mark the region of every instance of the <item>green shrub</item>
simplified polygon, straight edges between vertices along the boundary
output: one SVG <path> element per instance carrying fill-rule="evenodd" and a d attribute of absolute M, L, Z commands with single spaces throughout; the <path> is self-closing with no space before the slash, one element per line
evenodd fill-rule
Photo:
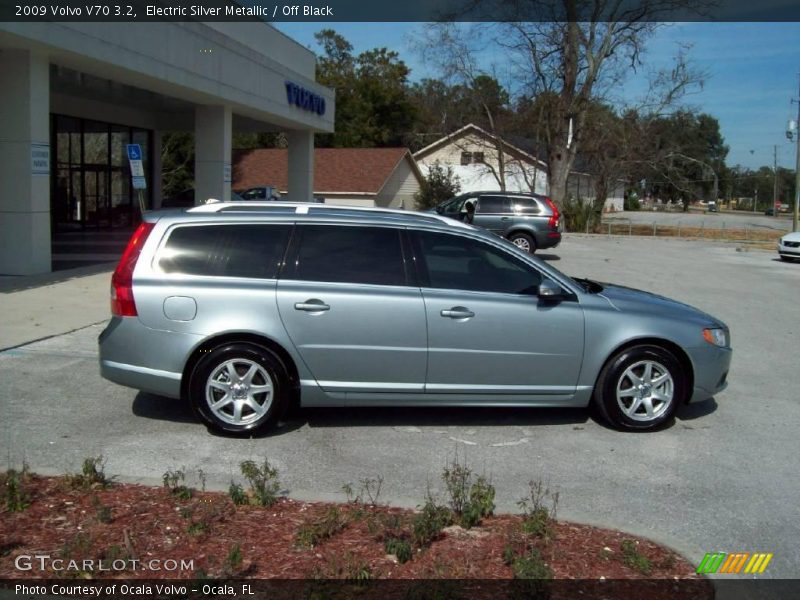
<path fill-rule="evenodd" d="M 27 478 L 27 467 L 24 465 L 22 471 L 11 469 L 4 474 L 0 475 L 0 485 L 2 485 L 2 500 L 8 512 L 19 512 L 23 511 L 30 506 L 30 496 L 28 492 L 25 488 L 25 481 Z"/>
<path fill-rule="evenodd" d="M 92 504 L 96 511 L 96 517 L 99 523 L 108 524 L 113 521 L 111 510 L 112 509 L 108 506 L 103 505 L 98 496 L 94 495 L 92 498 Z"/>
<path fill-rule="evenodd" d="M 465 460 L 461 463 L 457 454 L 453 461 L 444 469 L 442 477 L 448 496 L 448 504 L 456 520 L 462 527 L 469 528 L 478 524 L 483 517 L 493 514 L 494 508 L 495 489 L 484 476 L 475 478 L 472 471 L 468 466 Z"/>
<path fill-rule="evenodd" d="M 250 489 L 250 495 L 251 503 L 260 506 L 271 506 L 277 501 L 280 488 L 280 483 L 278 477 L 278 469 L 273 467 L 266 458 L 261 466 L 257 465 L 254 461 L 245 461 L 240 464 L 241 473 L 248 482 Z"/>
<path fill-rule="evenodd" d="M 448 507 L 437 505 L 435 501 L 429 496 L 420 513 L 414 517 L 412 524 L 412 539 L 415 545 L 419 547 L 425 547 L 430 545 L 434 541 L 439 538 L 443 529 L 453 523 L 453 515 L 451 511 Z"/>
<path fill-rule="evenodd" d="M 85 458 L 82 465 L 81 473 L 69 474 L 65 478 L 70 487 L 78 489 L 88 489 L 94 487 L 107 487 L 112 483 L 111 479 L 107 477 L 104 471 L 105 464 L 105 460 L 101 454 L 97 456 Z"/>
<path fill-rule="evenodd" d="M 515 579 L 539 579 L 541 580 L 553 578 L 553 572 L 544 561 L 539 550 L 535 548 L 531 548 L 524 555 L 516 557 L 511 564 Z"/>
<path fill-rule="evenodd" d="M 650 560 L 639 552 L 635 541 L 629 539 L 625 539 L 621 543 L 622 559 L 625 564 L 630 567 L 645 575 L 651 574 L 652 570 L 652 565 Z"/>
<path fill-rule="evenodd" d="M 548 543 L 555 537 L 554 526 L 559 496 L 559 492 L 553 492 L 540 480 L 529 482 L 529 490 L 527 496 L 517 503 L 523 511 L 522 529 L 525 533 L 533 535 Z M 549 499 L 550 507 L 546 506 Z"/>
<path fill-rule="evenodd" d="M 235 505 L 244 505 L 248 503 L 248 499 L 246 494 L 242 486 L 232 481 L 229 487 L 229 495 L 231 499 Z"/>
<path fill-rule="evenodd" d="M 347 521 L 336 506 L 329 508 L 322 518 L 302 525 L 298 531 L 296 538 L 297 545 L 312 548 L 335 535 L 346 527 Z"/>
<path fill-rule="evenodd" d="M 479 476 L 475 482 L 471 485 L 469 495 L 469 501 L 461 517 L 461 523 L 465 528 L 469 528 L 479 524 L 482 518 L 492 515 L 495 508 L 494 500 L 496 492 L 494 486 L 489 483 L 483 476 Z"/>
<path fill-rule="evenodd" d="M 634 192 L 630 192 L 625 195 L 624 202 L 624 211 L 637 211 L 641 210 L 641 204 L 639 198 Z"/>
<path fill-rule="evenodd" d="M 385 549 L 387 554 L 391 554 L 397 557 L 399 563 L 403 564 L 411 560 L 413 551 L 410 543 L 408 540 L 396 538 L 388 538 L 385 542 Z"/>
<path fill-rule="evenodd" d="M 182 468 L 174 471 L 168 470 L 162 475 L 163 486 L 169 491 L 171 495 L 182 500 L 188 500 L 192 498 L 194 494 L 194 490 L 186 485 L 185 482 L 186 477 L 184 469 Z"/>
<path fill-rule="evenodd" d="M 594 211 L 593 201 L 582 198 L 576 198 L 570 197 L 564 200 L 562 209 L 566 231 L 573 232 L 586 232 L 588 227 L 588 231 L 592 231 L 600 225 L 597 221 L 597 216 Z"/>
<path fill-rule="evenodd" d="M 430 166 L 427 174 L 421 183 L 419 191 L 415 195 L 415 202 L 418 210 L 426 210 L 434 207 L 440 203 L 456 196 L 460 190 L 460 181 L 458 177 L 451 166 L 444 167 L 437 161 Z"/>
<path fill-rule="evenodd" d="M 356 556 L 351 552 L 347 552 L 343 557 L 336 554 L 330 554 L 324 566 L 315 568 L 312 577 L 315 579 L 343 579 L 359 583 L 370 580 L 373 577 L 371 568 L 368 563 Z M 339 597 L 339 594 L 330 594 L 325 590 L 318 590 L 322 594 L 318 596 L 314 595 L 313 597 Z M 350 597 L 347 595 L 340 597 Z"/>
<path fill-rule="evenodd" d="M 222 577 L 225 578 L 236 575 L 242 566 L 243 558 L 240 546 L 239 544 L 234 544 L 230 549 L 222 565 Z"/>
<path fill-rule="evenodd" d="M 384 481 L 383 476 L 380 475 L 374 478 L 363 478 L 359 480 L 360 487 L 358 492 L 356 493 L 352 484 L 347 483 L 341 487 L 347 498 L 347 502 L 353 504 L 367 504 L 373 506 L 378 505 L 382 487 Z"/>
<path fill-rule="evenodd" d="M 192 536 L 201 536 L 207 532 L 207 525 L 203 522 L 191 522 L 187 528 L 187 533 Z"/>

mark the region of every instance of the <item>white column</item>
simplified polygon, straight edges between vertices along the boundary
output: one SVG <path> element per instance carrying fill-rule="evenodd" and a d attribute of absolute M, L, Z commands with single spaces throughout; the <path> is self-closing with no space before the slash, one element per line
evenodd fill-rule
<path fill-rule="evenodd" d="M 22 275 L 51 272 L 50 204 L 49 62 L 47 56 L 21 50 L 1 49 L 0 54 L 0 177 L 0 274 Z"/>
<path fill-rule="evenodd" d="M 226 201 L 230 201 L 231 179 L 232 116 L 230 107 L 221 106 L 198 106 L 195 110 L 195 204 L 201 204 L 210 198 Z"/>
<path fill-rule="evenodd" d="M 151 165 L 152 163 L 152 176 L 151 191 L 153 200 L 152 209 L 161 209 L 163 197 L 163 169 L 161 153 L 162 153 L 162 131 L 155 130 L 153 133 Z"/>
<path fill-rule="evenodd" d="M 294 202 L 307 202 L 312 200 L 313 196 L 314 164 L 314 133 L 307 131 L 288 131 L 287 135 L 288 143 L 288 200 Z"/>

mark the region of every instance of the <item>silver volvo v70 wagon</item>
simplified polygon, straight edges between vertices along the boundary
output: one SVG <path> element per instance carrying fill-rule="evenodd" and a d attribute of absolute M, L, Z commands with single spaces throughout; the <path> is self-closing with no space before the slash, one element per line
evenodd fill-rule
<path fill-rule="evenodd" d="M 99 338 L 101 374 L 109 380 L 144 391 L 189 401 L 201 419 L 216 430 L 246 433 L 274 425 L 290 402 L 299 399 L 301 406 L 543 406 L 584 407 L 594 402 L 602 415 L 619 429 L 653 429 L 670 420 L 679 404 L 705 399 L 725 388 L 731 357 L 729 330 L 720 320 L 676 301 L 637 290 L 572 278 L 489 232 L 433 214 L 297 203 L 213 203 L 189 209 L 148 213 L 130 241 L 111 280 L 112 319 Z"/>

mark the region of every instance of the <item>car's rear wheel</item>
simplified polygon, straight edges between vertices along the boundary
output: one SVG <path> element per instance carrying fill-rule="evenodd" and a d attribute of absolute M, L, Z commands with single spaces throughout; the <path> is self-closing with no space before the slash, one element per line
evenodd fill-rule
<path fill-rule="evenodd" d="M 533 254 L 536 250 L 536 246 L 535 241 L 531 235 L 521 232 L 516 232 L 509 235 L 508 238 L 515 246 L 526 252 Z"/>
<path fill-rule="evenodd" d="M 199 417 L 216 431 L 237 434 L 260 432 L 275 424 L 286 410 L 289 386 L 286 368 L 277 356 L 265 348 L 253 344 L 233 343 L 216 348 L 201 358 L 191 376 L 189 388 L 190 401 Z"/>
<path fill-rule="evenodd" d="M 621 430 L 645 430 L 656 429 L 671 421 L 677 408 L 686 398 L 686 378 L 679 362 L 671 352 L 659 346 L 641 345 L 625 349 L 610 359 L 602 371 L 595 388 L 594 399 L 601 413 L 610 424 Z"/>

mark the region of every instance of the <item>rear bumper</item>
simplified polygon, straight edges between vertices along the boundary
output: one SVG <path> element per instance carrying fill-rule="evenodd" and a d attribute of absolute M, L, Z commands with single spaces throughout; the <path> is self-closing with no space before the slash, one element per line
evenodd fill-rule
<path fill-rule="evenodd" d="M 134 317 L 113 317 L 106 328 L 98 337 L 100 372 L 102 377 L 115 383 L 136 389 L 178 399 L 181 394 L 181 382 L 183 369 L 187 359 L 203 337 L 196 335 L 151 329 L 147 327 Z"/>
<path fill-rule="evenodd" d="M 694 367 L 694 388 L 687 403 L 697 402 L 705 400 L 724 390 L 728 384 L 727 380 L 732 356 L 732 348 L 723 348 L 707 345 L 708 346 L 687 349 Z"/>
<path fill-rule="evenodd" d="M 541 249 L 552 248 L 558 246 L 562 240 L 562 236 L 560 232 L 554 231 L 537 231 L 535 234 L 536 248 Z"/>
<path fill-rule="evenodd" d="M 168 397 L 173 398 L 179 398 L 181 387 L 181 373 L 153 369 L 101 359 L 100 364 L 100 372 L 102 377 L 117 384 Z"/>

